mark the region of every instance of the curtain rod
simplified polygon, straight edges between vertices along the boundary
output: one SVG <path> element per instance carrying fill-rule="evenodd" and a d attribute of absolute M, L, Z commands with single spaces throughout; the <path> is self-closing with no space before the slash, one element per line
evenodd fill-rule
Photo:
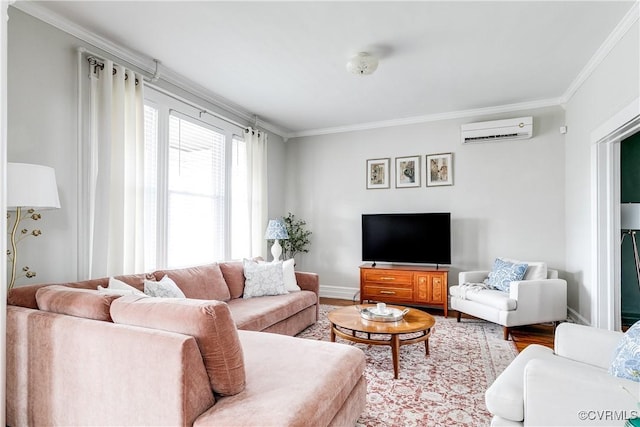
<path fill-rule="evenodd" d="M 138 68 L 138 73 L 142 75 L 144 80 L 149 87 L 165 95 L 199 110 L 200 110 L 201 114 L 208 114 L 226 122 L 244 129 L 248 127 L 248 125 L 240 123 L 221 114 L 217 113 L 181 96 L 175 94 L 155 84 L 159 79 L 159 67 L 160 61 L 155 59 L 156 68 L 153 75 L 139 68 L 134 66 L 134 68 Z M 102 65 L 104 68 L 104 59 L 100 58 L 101 55 L 96 54 L 80 47 L 77 51 L 88 54 L 87 59 L 91 65 Z M 258 118 L 256 114 L 254 122 L 254 127 L 257 128 Z M 91 59 L 93 59 L 97 64 L 91 64 Z"/>
<path fill-rule="evenodd" d="M 87 60 L 88 61 L 90 66 L 94 68 L 93 72 L 97 74 L 96 69 L 99 68 L 104 71 L 105 64 L 99 59 L 94 56 L 89 56 L 88 55 Z M 117 71 L 115 67 L 112 70 L 112 75 L 116 75 Z M 136 87 L 139 83 L 139 80 L 136 77 L 135 82 Z M 125 71 L 125 80 L 128 80 L 129 76 Z"/>
<path fill-rule="evenodd" d="M 213 112 L 202 106 L 196 103 L 181 96 L 175 94 L 167 90 L 152 83 L 147 83 L 148 86 L 157 91 L 169 97 L 186 104 L 190 106 L 199 110 L 201 114 L 208 114 L 243 129 L 247 128 L 247 125 L 240 123 L 215 112 Z"/>

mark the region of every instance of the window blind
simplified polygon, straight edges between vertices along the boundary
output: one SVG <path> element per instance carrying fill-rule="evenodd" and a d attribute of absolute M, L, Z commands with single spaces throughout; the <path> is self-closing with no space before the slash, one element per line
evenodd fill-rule
<path fill-rule="evenodd" d="M 168 177 L 167 220 L 167 266 L 181 266 L 208 263 L 224 258 L 224 247 L 225 237 L 224 230 L 226 206 L 225 197 L 225 138 L 223 134 L 172 113 L 169 118 Z"/>

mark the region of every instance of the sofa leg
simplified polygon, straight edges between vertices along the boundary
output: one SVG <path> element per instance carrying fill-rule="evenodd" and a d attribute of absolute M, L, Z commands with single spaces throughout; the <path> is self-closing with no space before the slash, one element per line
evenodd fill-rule
<path fill-rule="evenodd" d="M 505 340 L 509 340 L 510 328 L 505 326 L 504 328 L 503 326 L 503 339 Z"/>
<path fill-rule="evenodd" d="M 459 310 L 457 313 L 457 318 L 456 316 L 457 322 L 459 322 L 461 321 L 461 313 Z"/>

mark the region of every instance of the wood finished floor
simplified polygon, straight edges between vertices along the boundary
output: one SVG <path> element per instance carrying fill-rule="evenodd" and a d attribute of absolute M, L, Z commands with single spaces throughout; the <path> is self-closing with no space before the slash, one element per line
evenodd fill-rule
<path fill-rule="evenodd" d="M 538 344 L 553 348 L 554 336 L 554 328 L 552 324 L 540 324 L 513 328 L 511 334 L 511 338 L 514 342 L 519 352 L 531 344 Z M 320 303 L 324 304 L 340 306 L 352 305 L 354 303 L 349 300 L 326 298 L 320 297 Z M 436 313 L 442 315 L 442 310 L 432 309 L 425 309 L 426 311 Z M 458 313 L 453 310 L 449 310 L 448 317 L 455 317 Z M 463 314 L 463 319 L 471 317 Z"/>

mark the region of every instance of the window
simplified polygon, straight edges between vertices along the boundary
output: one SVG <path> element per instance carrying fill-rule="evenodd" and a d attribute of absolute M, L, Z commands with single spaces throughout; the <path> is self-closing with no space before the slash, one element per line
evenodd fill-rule
<path fill-rule="evenodd" d="M 238 258 L 246 255 L 242 248 L 242 231 L 246 233 L 247 223 L 241 211 L 243 204 L 241 191 L 236 194 L 236 189 L 244 188 L 245 160 L 242 156 L 242 130 L 235 126 L 200 113 L 189 106 L 153 90 L 147 89 L 145 108 L 145 268 L 149 271 L 159 268 L 171 268 L 209 263 L 229 258 L 232 253 Z M 237 244 L 231 245 L 236 233 L 241 234 Z"/>

